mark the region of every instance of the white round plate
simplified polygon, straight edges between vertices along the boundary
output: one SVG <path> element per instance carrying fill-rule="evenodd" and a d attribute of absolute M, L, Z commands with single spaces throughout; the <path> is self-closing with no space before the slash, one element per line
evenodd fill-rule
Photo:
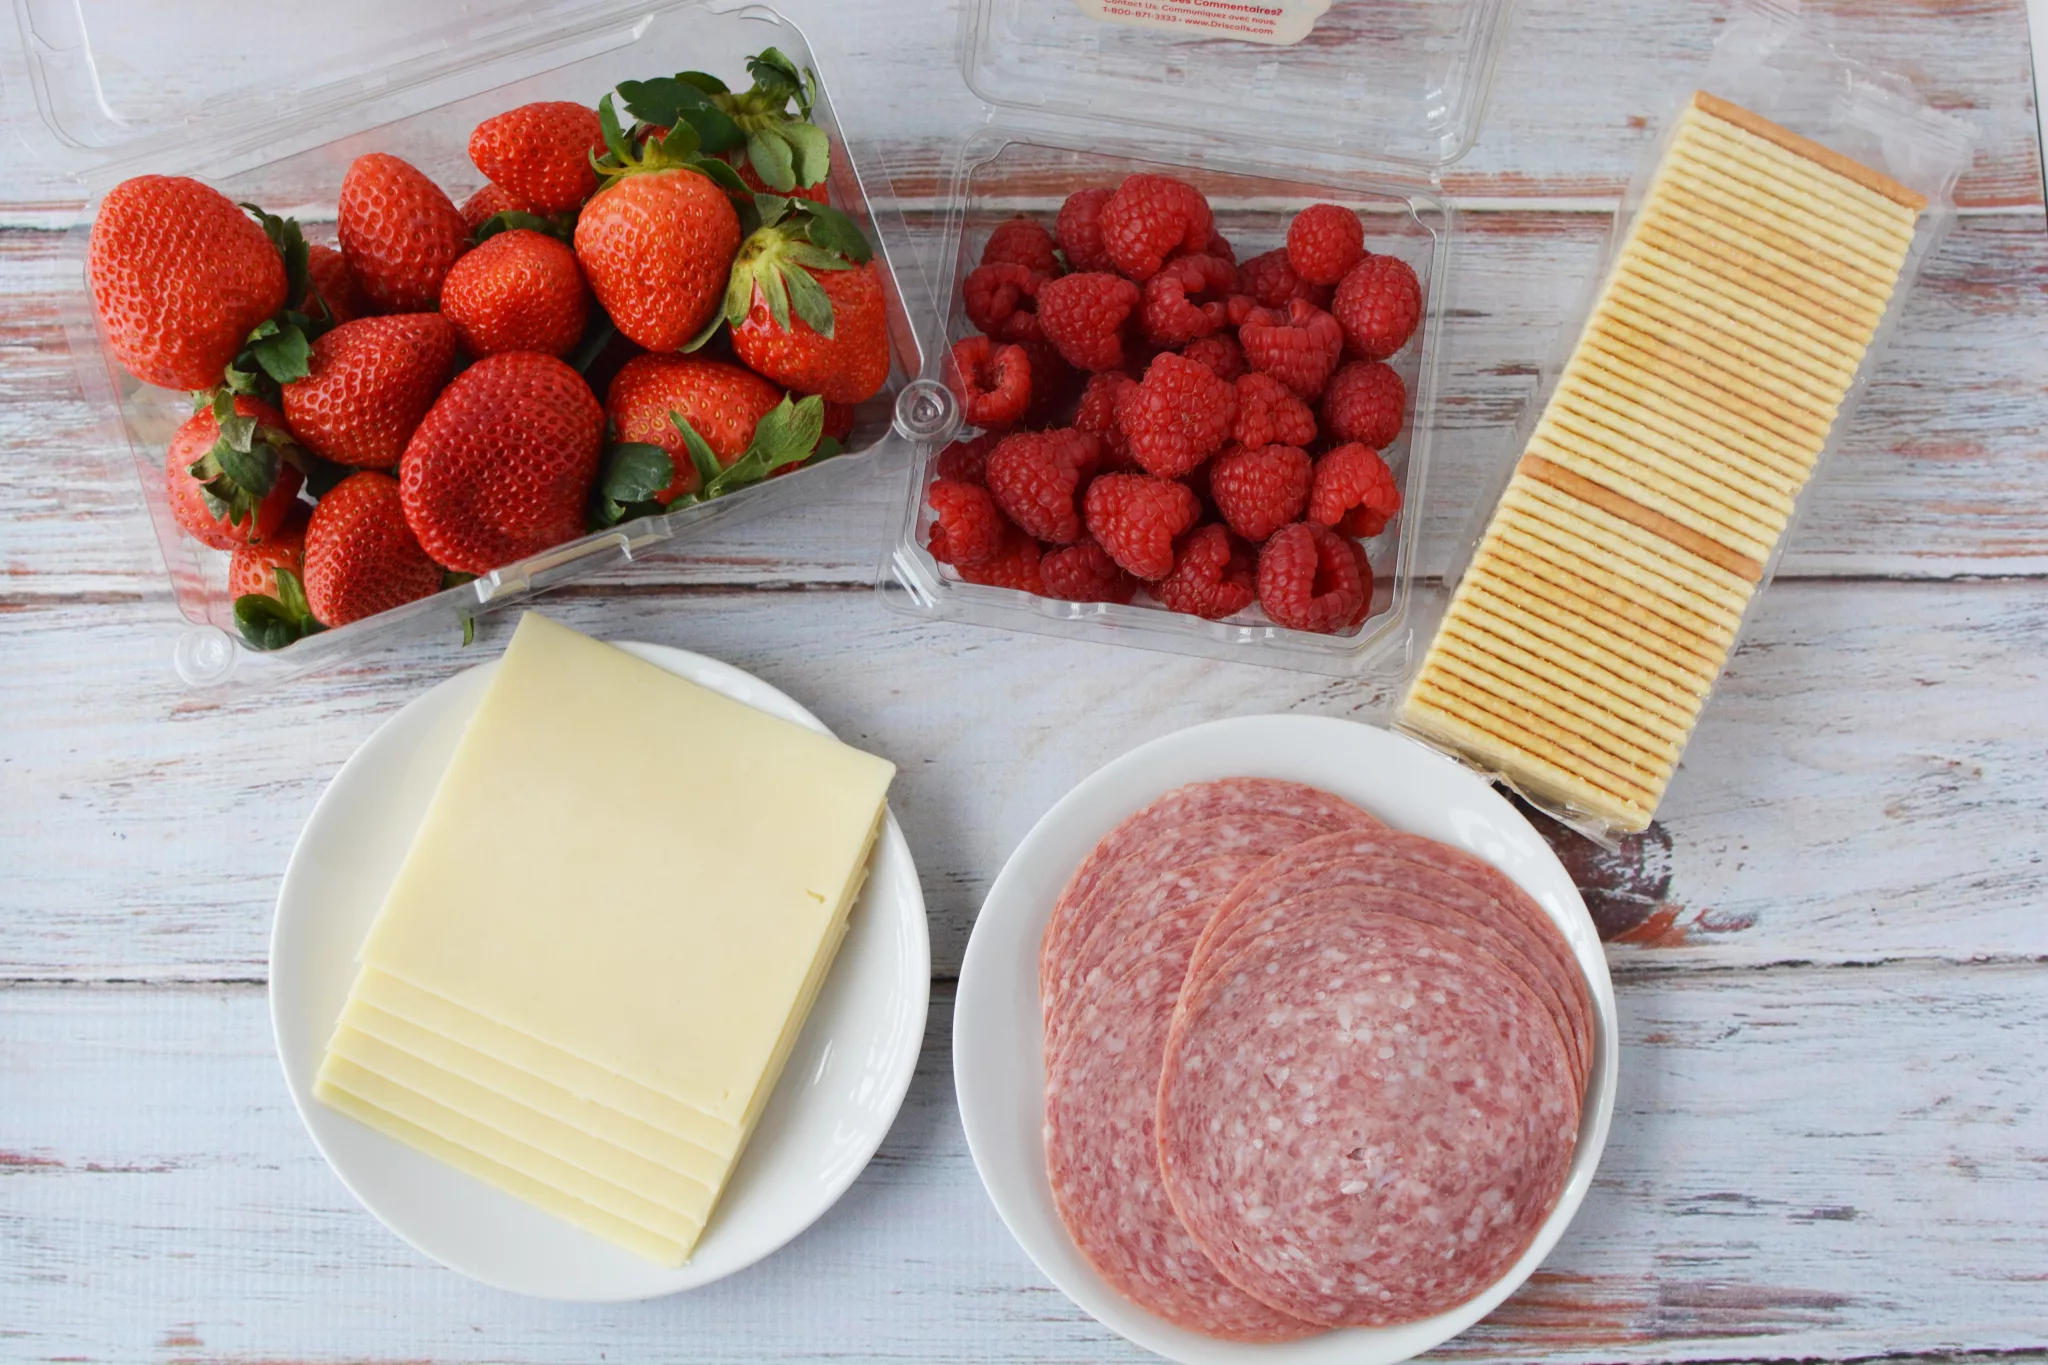
<path fill-rule="evenodd" d="M 970 1151 L 999 1214 L 1032 1260 L 1056 1285 L 1098 1321 L 1143 1347 L 1188 1365 L 1238 1365 L 1284 1361 L 1290 1365 L 1390 1365 L 1430 1349 L 1481 1319 L 1519 1286 L 1555 1245 L 1589 1189 L 1610 1126 L 1617 1074 L 1614 996 L 1596 929 L 1570 877 L 1542 838 L 1487 782 L 1453 762 L 1386 730 L 1339 719 L 1262 715 L 1201 724 L 1144 744 L 1089 776 L 1049 810 L 1019 844 L 991 888 L 974 927 L 959 979 L 954 1028 L 954 1079 Z M 1220 1341 L 1181 1329 L 1131 1304 L 1097 1275 L 1075 1247 L 1059 1219 L 1046 1175 L 1042 1136 L 1043 1032 L 1037 981 L 1038 948 L 1051 909 L 1076 865 L 1122 819 L 1182 783 L 1239 776 L 1292 779 L 1342 795 L 1393 827 L 1439 840 L 1485 858 L 1527 890 L 1559 924 L 1585 975 L 1596 1007 L 1596 1053 L 1571 1170 L 1560 1200 L 1526 1253 L 1496 1285 L 1454 1310 L 1399 1327 L 1342 1329 L 1296 1342 L 1262 1345 Z"/>
<path fill-rule="evenodd" d="M 442 682 L 391 717 L 344 765 L 316 806 L 295 848 L 279 895 L 270 954 L 270 1004 L 276 1043 L 295 1105 L 323 1156 L 362 1204 L 405 1242 L 450 1268 L 500 1289 L 561 1300 L 623 1301 L 664 1295 L 714 1282 L 781 1248 L 825 1212 L 865 1167 L 899 1111 L 921 1046 L 929 992 L 929 941 L 920 882 L 894 813 L 888 816 L 838 958 L 733 1178 L 688 1265 L 664 1269 L 333 1111 L 313 1098 L 314 1077 L 355 975 L 355 957 L 469 719 L 481 700 L 496 663 L 486 663 Z M 680 649 L 621 642 L 629 653 L 765 712 L 828 733 L 821 722 L 780 691 L 736 668 Z"/>

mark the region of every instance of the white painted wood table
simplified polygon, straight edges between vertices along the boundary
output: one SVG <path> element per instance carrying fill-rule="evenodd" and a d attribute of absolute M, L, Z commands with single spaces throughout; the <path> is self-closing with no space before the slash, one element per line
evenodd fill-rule
<path fill-rule="evenodd" d="M 758 672 L 903 768 L 894 800 L 925 877 L 935 948 L 930 1037 L 905 1110 L 873 1165 L 831 1215 L 776 1258 L 703 1292 L 641 1306 L 581 1308 L 510 1299 L 426 1263 L 356 1207 L 299 1130 L 270 1049 L 263 984 L 269 909 L 293 837 L 335 768 L 387 715 L 503 638 L 391 652 L 257 701 L 181 691 L 167 660 L 178 626 L 135 486 L 106 483 L 55 316 L 71 277 L 51 227 L 70 215 L 63 178 L 10 142 L 0 183 L 0 1002 L 0 1358 L 31 1360 L 1109 1360 L 1135 1357 L 1040 1278 L 1002 1228 L 971 1170 L 951 1093 L 948 1040 L 954 976 L 981 894 L 1024 829 L 1071 783 L 1129 745 L 1198 720 L 1265 710 L 1372 716 L 1353 689 L 1310 676 L 909 621 L 886 613 L 869 587 L 898 493 L 892 478 L 851 498 L 721 533 L 639 576 L 578 585 L 549 606 L 584 631 L 689 646 Z M 1625 1067 L 1612 1144 L 1578 1223 L 1527 1288 L 1444 1355 L 1559 1360 L 1943 1359 L 1965 1353 L 2048 1354 L 2048 459 L 2048 257 L 2022 0 L 1915 4 L 1822 0 L 1866 54 L 1911 72 L 1980 130 L 1961 223 L 1932 267 L 1689 752 L 1657 827 L 1617 858 L 1558 835 L 1610 937 Z M 1691 0 L 1524 0 L 1479 147 L 1446 180 L 1469 215 L 1454 298 L 1437 540 L 1460 520 L 1574 302 L 1647 123 L 1705 58 L 1720 7 Z M 832 62 L 843 114 L 880 133 L 914 211 L 974 110 L 951 65 L 952 12 L 912 1 L 791 4 Z M 19 117 L 18 52 L 0 78 Z"/>

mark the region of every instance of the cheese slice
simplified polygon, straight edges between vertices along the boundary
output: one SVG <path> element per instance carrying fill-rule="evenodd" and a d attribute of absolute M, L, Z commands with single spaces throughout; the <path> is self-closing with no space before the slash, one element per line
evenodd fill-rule
<path fill-rule="evenodd" d="M 739 1125 L 773 1077 L 767 1072 L 805 988 L 859 884 L 894 766 L 806 728 L 772 717 L 530 613 L 522 621 L 433 801 L 413 846 L 359 956 L 363 963 L 717 1118 Z"/>

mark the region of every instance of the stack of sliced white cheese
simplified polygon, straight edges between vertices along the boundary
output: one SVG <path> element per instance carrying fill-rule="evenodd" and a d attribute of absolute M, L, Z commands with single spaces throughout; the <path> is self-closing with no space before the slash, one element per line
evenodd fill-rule
<path fill-rule="evenodd" d="M 359 956 L 359 975 L 329 1046 L 315 1091 L 324 1103 L 581 1227 L 666 1265 L 687 1260 L 733 1171 L 840 944 L 882 817 L 892 764 L 724 697 L 531 613 L 522 620 Z"/>

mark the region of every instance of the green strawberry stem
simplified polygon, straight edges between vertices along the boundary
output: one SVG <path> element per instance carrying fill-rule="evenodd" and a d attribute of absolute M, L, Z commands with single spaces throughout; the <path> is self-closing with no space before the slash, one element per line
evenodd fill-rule
<path fill-rule="evenodd" d="M 234 619 L 241 634 L 252 646 L 260 650 L 280 649 L 326 628 L 313 617 L 300 577 L 288 568 L 278 566 L 274 570 L 279 595 L 246 594 L 237 598 L 233 606 Z"/>

